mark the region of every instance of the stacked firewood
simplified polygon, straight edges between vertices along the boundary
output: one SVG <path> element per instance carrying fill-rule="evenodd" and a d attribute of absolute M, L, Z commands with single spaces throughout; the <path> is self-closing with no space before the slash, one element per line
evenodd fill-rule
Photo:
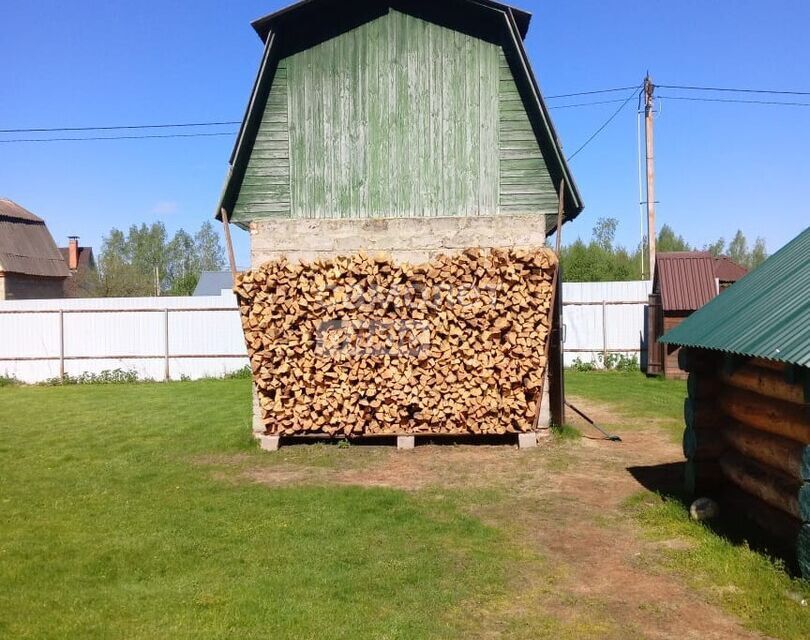
<path fill-rule="evenodd" d="M 235 286 L 263 421 L 269 434 L 350 436 L 422 434 L 499 434 L 533 430 L 546 366 L 545 348 L 549 330 L 555 255 L 545 248 L 533 250 L 469 250 L 450 256 L 441 254 L 426 264 L 395 263 L 388 255 L 370 256 L 364 253 L 297 264 L 282 258 L 242 274 Z"/>

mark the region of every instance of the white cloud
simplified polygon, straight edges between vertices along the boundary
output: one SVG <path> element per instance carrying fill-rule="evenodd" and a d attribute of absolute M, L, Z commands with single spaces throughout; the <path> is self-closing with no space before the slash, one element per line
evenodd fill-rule
<path fill-rule="evenodd" d="M 173 201 L 160 201 L 153 206 L 152 213 L 159 215 L 168 215 L 176 213 L 179 209 L 178 203 Z"/>

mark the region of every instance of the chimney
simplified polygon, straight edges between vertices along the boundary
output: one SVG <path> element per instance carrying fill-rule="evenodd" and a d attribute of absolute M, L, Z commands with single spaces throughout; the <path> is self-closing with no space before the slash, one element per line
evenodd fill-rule
<path fill-rule="evenodd" d="M 69 236 L 68 255 L 68 266 L 71 271 L 75 271 L 78 269 L 79 251 L 78 236 Z"/>

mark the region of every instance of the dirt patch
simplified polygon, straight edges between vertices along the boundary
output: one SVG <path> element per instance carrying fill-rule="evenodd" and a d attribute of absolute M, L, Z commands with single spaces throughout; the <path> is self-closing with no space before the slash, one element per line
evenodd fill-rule
<path fill-rule="evenodd" d="M 501 500 L 469 500 L 468 511 L 512 536 L 527 555 L 527 561 L 515 563 L 510 598 L 475 614 L 475 637 L 628 638 L 726 640 L 764 637 L 743 629 L 737 621 L 708 603 L 676 576 L 656 570 L 654 561 L 665 548 L 683 548 L 687 543 L 678 539 L 655 543 L 646 541 L 621 505 L 644 487 L 634 469 L 663 469 L 681 458 L 680 448 L 665 430 L 629 422 L 606 406 L 574 399 L 597 423 L 615 426 L 623 440 L 620 444 L 596 439 L 543 442 L 539 448 L 522 451 L 510 446 L 428 446 L 409 451 L 375 447 L 373 453 L 327 446 L 312 451 L 305 446 L 283 458 L 276 456 L 240 456 L 230 461 L 217 457 L 199 462 L 217 467 L 216 475 L 270 485 L 328 484 L 385 487 L 415 491 L 435 488 L 467 495 L 470 489 L 498 489 Z M 354 461 L 350 468 L 341 463 L 344 454 Z M 572 417 L 572 422 L 586 431 L 586 423 Z M 540 621 L 556 620 L 552 629 Z"/>

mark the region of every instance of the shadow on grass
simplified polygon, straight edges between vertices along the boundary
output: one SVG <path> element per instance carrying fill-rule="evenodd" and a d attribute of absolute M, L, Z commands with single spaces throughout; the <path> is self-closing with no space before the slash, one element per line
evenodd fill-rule
<path fill-rule="evenodd" d="M 720 505 L 720 515 L 716 518 L 702 522 L 710 531 L 737 546 L 746 545 L 755 552 L 783 561 L 788 572 L 796 578 L 800 575 L 796 557 L 796 550 L 785 543 L 776 539 L 743 513 L 726 504 L 719 491 L 707 491 L 699 495 L 690 495 L 684 487 L 685 462 L 675 462 L 656 465 L 627 467 L 627 470 L 643 487 L 660 496 L 662 500 L 669 500 L 678 502 L 688 511 L 693 501 L 697 498 L 704 496 L 716 499 Z"/>

